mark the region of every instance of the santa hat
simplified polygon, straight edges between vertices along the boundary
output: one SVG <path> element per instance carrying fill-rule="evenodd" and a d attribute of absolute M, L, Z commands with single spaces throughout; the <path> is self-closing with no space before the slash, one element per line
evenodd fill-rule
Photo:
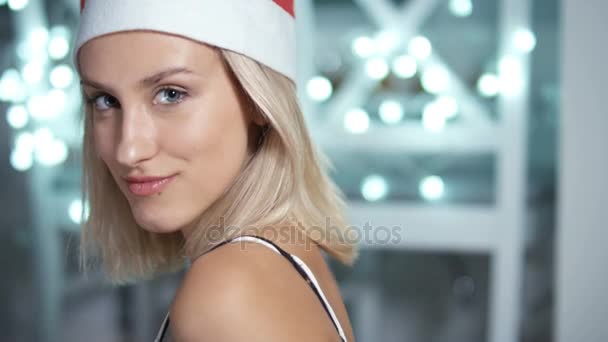
<path fill-rule="evenodd" d="M 133 0 L 81 0 L 81 18 L 74 51 L 74 57 L 82 45 L 94 38 L 115 32 L 137 30 L 150 30 L 174 34 L 240 53 L 266 65 L 295 81 L 296 71 L 294 0 Z"/>

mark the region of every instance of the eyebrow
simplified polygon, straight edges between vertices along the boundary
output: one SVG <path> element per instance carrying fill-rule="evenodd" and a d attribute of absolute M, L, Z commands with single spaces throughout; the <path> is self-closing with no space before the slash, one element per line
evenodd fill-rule
<path fill-rule="evenodd" d="M 156 73 L 147 77 L 146 77 L 138 82 L 141 87 L 149 87 L 158 83 L 164 79 L 168 77 L 173 75 L 182 73 L 187 74 L 193 74 L 194 72 L 188 68 L 182 67 L 174 67 Z M 109 89 L 112 88 L 101 83 L 89 80 L 83 78 L 80 82 L 81 85 L 86 85 L 101 89 Z"/>

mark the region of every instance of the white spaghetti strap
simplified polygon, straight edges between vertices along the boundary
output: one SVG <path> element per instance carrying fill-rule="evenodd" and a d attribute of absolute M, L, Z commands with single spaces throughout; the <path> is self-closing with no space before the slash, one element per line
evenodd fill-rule
<path fill-rule="evenodd" d="M 312 271 L 300 258 L 295 255 L 290 254 L 293 258 L 302 268 L 306 272 L 313 284 L 317 289 L 324 303 L 325 303 L 330 315 L 336 326 L 339 334 L 343 341 L 347 341 L 345 334 L 342 327 L 326 297 Z"/>
<path fill-rule="evenodd" d="M 316 289 L 319 294 L 321 299 L 324 303 L 330 316 L 336 327 L 340 336 L 344 342 L 348 341 L 347 340 L 345 334 L 341 325 L 334 312 L 311 269 L 300 258 L 295 255 L 288 253 L 286 253 L 299 265 L 309 278 L 313 285 Z M 231 241 L 231 242 L 244 240 L 259 243 L 271 249 L 280 255 L 282 253 L 272 244 L 260 238 L 253 236 L 239 236 Z"/>
<path fill-rule="evenodd" d="M 154 342 L 161 342 L 163 338 L 165 331 L 167 327 L 166 326 L 168 323 L 169 318 L 169 314 L 170 312 L 168 311 L 163 321 L 155 339 L 154 338 Z"/>
<path fill-rule="evenodd" d="M 256 237 L 252 236 L 239 236 L 230 241 L 230 243 L 239 241 L 244 240 L 246 241 L 257 242 L 266 246 L 274 251 L 279 254 L 281 254 L 279 250 L 274 246 L 266 241 Z"/>

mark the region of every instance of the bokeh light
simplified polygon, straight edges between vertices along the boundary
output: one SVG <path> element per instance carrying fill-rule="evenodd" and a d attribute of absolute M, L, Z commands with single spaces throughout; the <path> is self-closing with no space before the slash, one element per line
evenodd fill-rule
<path fill-rule="evenodd" d="M 330 81 L 326 77 L 320 76 L 316 76 L 309 80 L 307 84 L 307 91 L 308 95 L 311 99 L 315 101 L 320 102 L 327 100 L 331 96 L 333 91 L 333 87 Z"/>
<path fill-rule="evenodd" d="M 367 112 L 360 108 L 356 108 L 351 110 L 347 112 L 344 118 L 344 127 L 346 131 L 355 134 L 360 134 L 365 132 L 369 129 L 370 121 L 369 116 Z"/>
<path fill-rule="evenodd" d="M 20 129 L 24 127 L 28 124 L 29 120 L 29 114 L 24 106 L 20 105 L 12 105 L 7 111 L 7 117 L 6 115 L 7 123 L 14 129 Z"/>
<path fill-rule="evenodd" d="M 29 1 L 27 0 L 8 0 L 8 8 L 14 11 L 19 11 L 23 9 L 28 5 Z"/>
<path fill-rule="evenodd" d="M 499 93 L 500 89 L 500 82 L 497 76 L 493 74 L 486 73 L 482 75 L 479 79 L 477 83 L 477 89 L 480 94 L 485 97 L 494 97 Z"/>
<path fill-rule="evenodd" d="M 392 100 L 384 100 L 379 107 L 379 116 L 384 123 L 389 124 L 394 124 L 398 123 L 403 119 L 404 113 L 403 106 L 398 101 Z"/>
<path fill-rule="evenodd" d="M 387 182 L 385 178 L 379 175 L 374 174 L 366 177 L 363 181 L 361 185 L 361 193 L 364 199 L 371 202 L 380 200 L 385 198 L 388 193 L 389 188 Z"/>
<path fill-rule="evenodd" d="M 416 60 L 411 56 L 407 55 L 403 55 L 394 59 L 392 65 L 392 71 L 396 76 L 400 78 L 407 79 L 412 78 L 417 72 L 417 68 L 418 68 Z"/>
<path fill-rule="evenodd" d="M 449 5 L 449 9 L 451 13 L 455 16 L 460 17 L 467 17 L 471 15 L 473 11 L 473 5 L 471 0 L 450 0 Z"/>
<path fill-rule="evenodd" d="M 354 39 L 352 45 L 352 50 L 355 55 L 362 58 L 366 58 L 371 56 L 375 53 L 376 49 L 374 40 L 369 37 L 365 36 L 361 36 Z"/>
<path fill-rule="evenodd" d="M 440 199 L 444 196 L 445 186 L 442 178 L 438 176 L 432 175 L 424 178 L 420 181 L 419 188 L 419 193 L 425 200 L 430 201 L 435 201 Z"/>
<path fill-rule="evenodd" d="M 434 65 L 425 68 L 422 74 L 421 82 L 424 90 L 432 94 L 439 94 L 446 91 L 448 89 L 450 80 L 448 72 L 443 67 Z"/>
<path fill-rule="evenodd" d="M 378 80 L 386 77 L 389 72 L 389 68 L 387 62 L 382 58 L 373 58 L 366 62 L 365 68 L 367 74 L 370 78 Z"/>
<path fill-rule="evenodd" d="M 412 39 L 408 45 L 408 50 L 409 54 L 420 60 L 425 60 L 431 55 L 432 51 L 432 46 L 430 42 L 427 37 L 421 36 L 417 36 Z"/>

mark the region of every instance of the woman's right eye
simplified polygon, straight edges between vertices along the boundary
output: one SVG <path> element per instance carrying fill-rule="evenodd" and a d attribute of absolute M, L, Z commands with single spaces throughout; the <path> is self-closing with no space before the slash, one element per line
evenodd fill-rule
<path fill-rule="evenodd" d="M 106 94 L 102 94 L 102 95 L 95 96 L 91 98 L 90 102 L 93 103 L 96 109 L 102 111 L 118 106 L 118 100 L 114 97 Z"/>

